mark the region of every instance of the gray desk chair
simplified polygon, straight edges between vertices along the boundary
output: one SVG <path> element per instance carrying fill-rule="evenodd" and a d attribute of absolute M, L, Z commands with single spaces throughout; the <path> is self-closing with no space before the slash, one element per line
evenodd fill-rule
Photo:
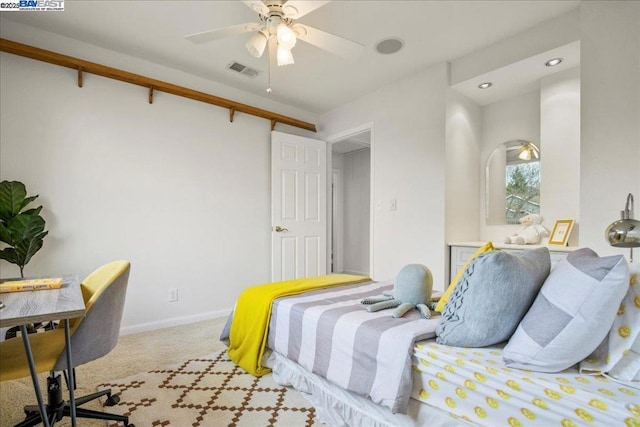
<path fill-rule="evenodd" d="M 112 350 L 117 344 L 130 268 L 129 261 L 115 261 L 99 268 L 88 276 L 81 284 L 82 293 L 86 308 L 85 318 L 74 319 L 70 321 L 72 360 L 73 365 L 71 369 L 104 356 Z M 70 405 L 62 399 L 61 376 L 56 372 L 69 370 L 66 365 L 64 328 L 29 335 L 37 372 L 51 371 L 47 381 L 48 396 L 47 413 L 51 426 L 65 416 L 70 416 Z M 30 372 L 21 338 L 13 338 L 0 343 L 0 381 L 29 376 Z M 135 427 L 128 422 L 128 417 L 115 414 L 110 414 L 79 407 L 80 405 L 103 396 L 107 396 L 106 405 L 115 405 L 119 400 L 118 396 L 111 395 L 111 389 L 100 391 L 87 396 L 75 398 L 77 418 L 89 418 L 119 421 L 126 427 Z M 15 427 L 23 427 L 34 426 L 43 422 L 37 404 L 24 407 L 26 419 Z"/>

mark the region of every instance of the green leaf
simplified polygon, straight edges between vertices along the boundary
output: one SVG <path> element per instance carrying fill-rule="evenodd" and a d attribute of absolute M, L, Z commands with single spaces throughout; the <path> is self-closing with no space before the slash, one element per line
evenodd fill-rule
<path fill-rule="evenodd" d="M 19 243 L 15 246 L 16 258 L 16 264 L 22 269 L 30 260 L 35 253 L 42 248 L 43 244 L 42 238 L 37 239 L 31 239 L 25 240 Z"/>
<path fill-rule="evenodd" d="M 20 211 L 33 201 L 39 196 L 37 195 L 34 196 L 26 197 L 23 201 L 20 208 Z"/>
<path fill-rule="evenodd" d="M 13 245 L 13 244 L 10 233 L 8 228 L 6 228 L 0 221 L 0 241 L 1 241 L 8 244 L 9 245 Z"/>
<path fill-rule="evenodd" d="M 8 221 L 13 217 L 19 213 L 23 206 L 23 203 L 26 197 L 26 189 L 23 183 L 16 181 L 2 181 L 0 184 L 0 221 Z"/>
<path fill-rule="evenodd" d="M 49 233 L 44 231 L 45 221 L 39 216 L 20 214 L 11 220 L 8 228 L 13 251 L 7 255 L 13 258 L 11 262 L 17 265 L 22 269 L 30 260 L 35 253 L 43 247 L 43 238 Z"/>
<path fill-rule="evenodd" d="M 45 225 L 44 219 L 38 215 L 22 214 L 18 215 L 11 219 L 7 226 L 12 240 L 16 245 L 23 241 L 34 239 L 38 235 L 44 231 Z"/>
<path fill-rule="evenodd" d="M 42 206 L 38 206 L 40 207 L 30 209 L 23 212 L 22 213 L 22 214 L 35 215 L 39 215 L 42 209 Z"/>
<path fill-rule="evenodd" d="M 16 251 L 15 249 L 10 247 L 11 248 L 7 248 L 0 250 L 0 259 L 2 259 L 14 264 L 18 264 Z"/>

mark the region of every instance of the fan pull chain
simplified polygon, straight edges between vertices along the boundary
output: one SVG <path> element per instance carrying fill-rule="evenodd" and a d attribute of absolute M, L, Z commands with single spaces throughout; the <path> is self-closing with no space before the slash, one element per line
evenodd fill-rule
<path fill-rule="evenodd" d="M 271 82 L 271 66 L 272 46 L 272 37 L 269 37 L 268 44 L 268 56 L 267 54 L 268 60 L 268 82 L 266 91 L 269 95 L 270 94 L 272 93 Z"/>

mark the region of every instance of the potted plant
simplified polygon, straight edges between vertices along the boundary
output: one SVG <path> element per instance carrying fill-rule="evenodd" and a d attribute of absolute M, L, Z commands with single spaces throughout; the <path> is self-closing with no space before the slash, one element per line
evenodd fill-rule
<path fill-rule="evenodd" d="M 42 248 L 44 238 L 48 233 L 45 229 L 45 221 L 40 215 L 43 206 L 26 209 L 39 195 L 27 196 L 27 192 L 24 184 L 17 181 L 5 181 L 0 182 L 0 243 L 0 247 L 6 246 L 0 250 L 0 259 L 17 265 L 20 270 L 21 277 L 24 277 L 24 267 L 38 250 Z"/>

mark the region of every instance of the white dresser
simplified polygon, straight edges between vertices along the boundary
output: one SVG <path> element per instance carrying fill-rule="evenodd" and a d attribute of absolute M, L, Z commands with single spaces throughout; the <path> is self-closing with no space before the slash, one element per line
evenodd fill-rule
<path fill-rule="evenodd" d="M 487 242 L 456 242 L 448 244 L 450 249 L 450 259 L 449 278 L 448 282 L 450 282 L 457 272 L 479 247 L 483 246 Z M 492 242 L 493 246 L 498 249 L 508 252 L 519 252 L 523 250 L 543 247 L 547 247 L 550 251 L 551 265 L 552 268 L 569 253 L 579 248 L 578 247 L 568 246 L 538 245 L 522 245 L 499 243 Z"/>

